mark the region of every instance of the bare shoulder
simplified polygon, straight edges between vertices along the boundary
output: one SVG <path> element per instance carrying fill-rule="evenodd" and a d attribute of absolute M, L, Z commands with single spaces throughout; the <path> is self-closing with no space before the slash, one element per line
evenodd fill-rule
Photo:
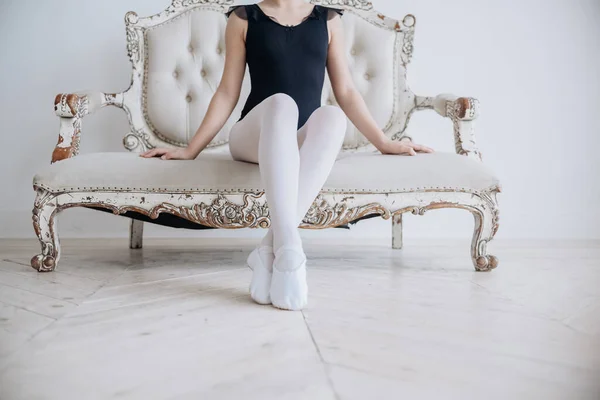
<path fill-rule="evenodd" d="M 228 38 L 240 38 L 245 42 L 246 33 L 248 25 L 247 16 L 246 17 L 245 7 L 239 6 L 230 10 L 227 14 L 228 20 L 226 30 L 226 34 Z"/>
<path fill-rule="evenodd" d="M 344 32 L 343 28 L 343 24 L 341 16 L 341 13 L 336 10 L 330 9 L 327 12 L 327 29 L 329 32 L 329 44 L 341 41 L 343 38 Z"/>
<path fill-rule="evenodd" d="M 342 13 L 341 11 L 333 9 L 327 9 L 327 22 L 329 34 L 329 42 L 331 43 L 334 39 L 343 35 L 343 23 L 341 19 Z"/>

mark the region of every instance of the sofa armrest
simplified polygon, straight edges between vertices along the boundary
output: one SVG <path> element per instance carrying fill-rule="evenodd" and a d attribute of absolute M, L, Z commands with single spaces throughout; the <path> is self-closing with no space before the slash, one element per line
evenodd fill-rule
<path fill-rule="evenodd" d="M 462 97 L 446 94 L 442 94 L 435 97 L 423 97 L 417 96 L 416 101 L 417 109 L 433 109 L 440 115 L 448 118 L 452 120 L 454 128 L 455 147 L 457 154 L 463 155 L 481 160 L 481 153 L 478 148 L 475 140 L 474 123 L 475 119 L 479 116 L 479 102 L 476 98 Z"/>
<path fill-rule="evenodd" d="M 78 155 L 81 129 L 81 121 L 83 117 L 94 112 L 103 107 L 110 105 L 121 107 L 123 106 L 123 94 L 110 94 L 94 91 L 83 91 L 69 94 L 59 94 L 55 97 L 54 106 L 55 113 L 60 119 L 60 127 L 58 141 L 52 155 L 52 163 Z"/>

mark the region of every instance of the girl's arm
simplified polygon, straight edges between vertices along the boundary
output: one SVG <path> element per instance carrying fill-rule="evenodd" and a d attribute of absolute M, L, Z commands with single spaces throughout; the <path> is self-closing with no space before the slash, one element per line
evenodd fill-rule
<path fill-rule="evenodd" d="M 330 36 L 330 42 L 327 60 L 327 67 L 333 90 L 336 99 L 341 108 L 360 132 L 383 154 L 404 154 L 415 155 L 416 151 L 429 153 L 434 151 L 426 146 L 415 144 L 410 141 L 391 141 L 377 125 L 360 94 L 356 89 L 349 70 L 344 49 L 344 35 L 342 22 L 339 17 L 335 17 L 328 21 Z"/>
<path fill-rule="evenodd" d="M 163 159 L 195 159 L 198 155 L 211 141 L 223 127 L 233 111 L 239 99 L 246 66 L 245 39 L 247 27 L 247 22 L 233 12 L 228 21 L 225 34 L 226 48 L 225 65 L 220 83 L 211 101 L 205 116 L 200 126 L 186 148 L 169 149 L 163 148 L 157 148 L 147 151 L 139 156 L 150 158 L 159 156 Z"/>

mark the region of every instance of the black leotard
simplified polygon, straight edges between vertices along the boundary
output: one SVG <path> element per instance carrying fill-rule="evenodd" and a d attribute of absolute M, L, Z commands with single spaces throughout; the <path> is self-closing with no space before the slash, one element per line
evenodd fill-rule
<path fill-rule="evenodd" d="M 235 11 L 236 15 L 248 21 L 248 27 L 246 37 L 246 61 L 250 71 L 251 90 L 241 114 L 240 121 L 250 110 L 275 93 L 285 93 L 294 99 L 299 109 L 298 129 L 303 126 L 313 111 L 320 107 L 325 73 L 329 39 L 327 21 L 343 11 L 315 5 L 310 14 L 300 24 L 293 26 L 285 26 L 279 23 L 273 17 L 267 16 L 257 4 L 233 7 L 225 14 L 228 16 Z"/>

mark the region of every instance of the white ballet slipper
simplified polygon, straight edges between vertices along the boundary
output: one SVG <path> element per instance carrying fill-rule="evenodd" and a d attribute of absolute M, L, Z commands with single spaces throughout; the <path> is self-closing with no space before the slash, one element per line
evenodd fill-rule
<path fill-rule="evenodd" d="M 283 246 L 277 250 L 273 266 L 270 293 L 270 298 L 273 306 L 281 309 L 294 311 L 303 309 L 307 304 L 308 291 L 306 275 L 306 257 L 300 246 Z"/>
<path fill-rule="evenodd" d="M 251 297 L 256 303 L 264 305 L 271 304 L 270 293 L 272 274 L 272 269 L 274 257 L 273 252 L 273 248 L 270 246 L 259 246 L 250 253 L 247 262 L 248 266 L 253 270 L 253 274 L 249 289 Z"/>

